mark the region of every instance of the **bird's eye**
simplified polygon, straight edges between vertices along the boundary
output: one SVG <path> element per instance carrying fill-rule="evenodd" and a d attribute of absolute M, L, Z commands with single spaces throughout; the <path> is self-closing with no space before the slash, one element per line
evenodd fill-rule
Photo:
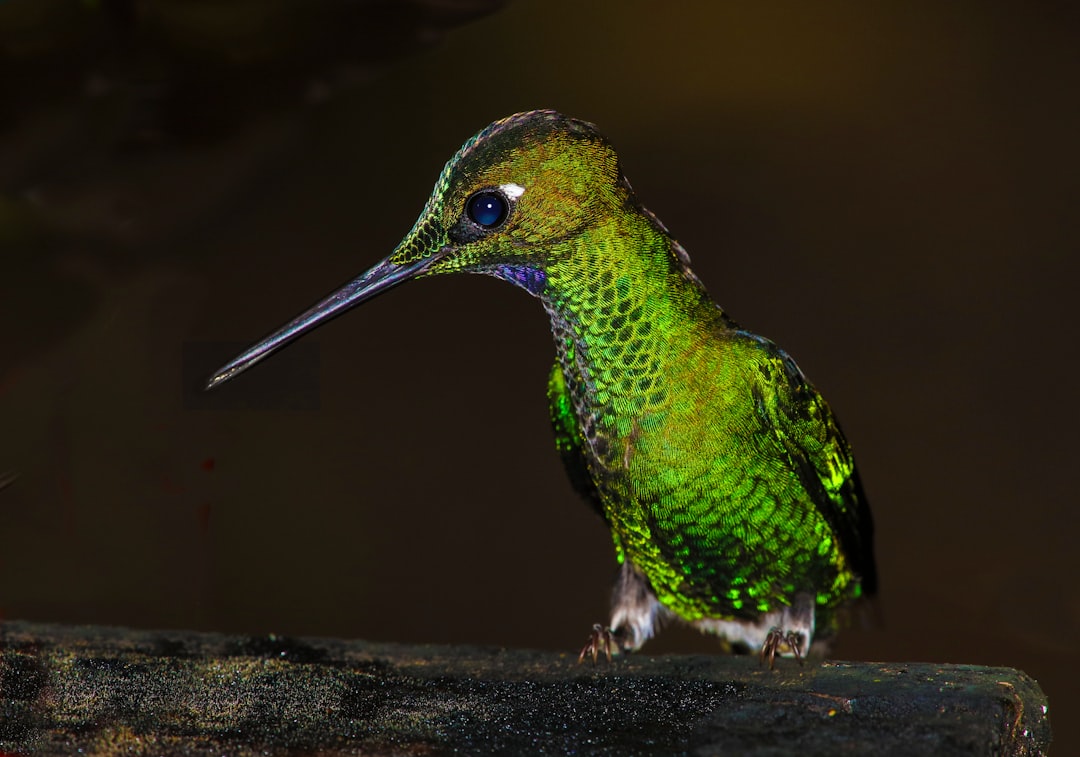
<path fill-rule="evenodd" d="M 478 225 L 486 229 L 491 229 L 497 227 L 506 219 L 508 212 L 507 200 L 499 193 L 491 191 L 483 191 L 472 196 L 466 203 L 466 210 L 469 218 Z"/>

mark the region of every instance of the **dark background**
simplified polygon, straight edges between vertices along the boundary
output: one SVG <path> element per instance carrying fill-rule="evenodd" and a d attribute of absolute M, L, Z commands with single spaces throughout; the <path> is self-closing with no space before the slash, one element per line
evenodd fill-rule
<path fill-rule="evenodd" d="M 552 446 L 543 390 L 553 351 L 541 308 L 521 291 L 478 276 L 414 282 L 333 323 L 207 398 L 197 384 L 228 357 L 388 253 L 417 216 L 444 161 L 476 129 L 515 111 L 548 106 L 594 122 L 613 140 L 639 196 L 682 240 L 711 293 L 739 322 L 785 346 L 829 399 L 854 445 L 876 520 L 883 626 L 842 635 L 835 657 L 1017 666 L 1036 677 L 1051 697 L 1056 751 L 1080 748 L 1075 720 L 1080 604 L 1077 522 L 1076 223 L 1079 47 L 1077 19 L 1038 3 L 620 4 L 617 16 L 595 4 L 522 0 L 495 12 L 484 1 L 430 3 L 243 2 L 208 4 L 10 0 L 0 5 L 0 430 L 0 468 L 19 475 L 0 495 L 0 613 L 4 618 L 576 650 L 606 610 L 614 556 L 604 525 L 573 496 Z M 670 629 L 644 652 L 714 650 L 715 641 Z"/>

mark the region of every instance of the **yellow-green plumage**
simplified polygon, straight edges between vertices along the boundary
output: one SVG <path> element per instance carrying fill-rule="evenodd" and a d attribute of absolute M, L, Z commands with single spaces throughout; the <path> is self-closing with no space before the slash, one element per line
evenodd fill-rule
<path fill-rule="evenodd" d="M 653 215 L 639 205 L 610 145 L 591 125 L 546 110 L 497 121 L 472 139 L 449 161 L 413 230 L 387 259 L 225 367 L 211 383 L 226 379 L 314 325 L 408 278 L 454 272 L 482 273 L 508 280 L 540 298 L 552 322 L 557 358 L 547 386 L 557 445 L 575 485 L 610 525 L 621 570 L 613 600 L 612 631 L 625 649 L 640 647 L 663 617 L 674 617 L 751 646 L 761 646 L 775 624 L 805 650 L 815 631 L 833 631 L 835 607 L 875 587 L 870 514 L 855 473 L 851 451 L 827 405 L 789 357 L 771 342 L 741 329 L 714 303 L 690 268 L 687 254 Z"/>

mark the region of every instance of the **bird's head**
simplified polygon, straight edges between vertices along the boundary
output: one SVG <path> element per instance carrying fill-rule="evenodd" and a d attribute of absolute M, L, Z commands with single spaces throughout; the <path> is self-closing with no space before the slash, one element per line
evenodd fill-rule
<path fill-rule="evenodd" d="M 445 166 L 422 213 L 411 230 L 389 256 L 224 366 L 208 381 L 208 388 L 220 384 L 322 323 L 408 279 L 457 271 L 493 274 L 539 295 L 546 283 L 546 265 L 566 253 L 585 232 L 629 208 L 630 188 L 621 174 L 615 150 L 591 124 L 550 111 L 530 111 L 496 121 L 466 142 Z"/>
<path fill-rule="evenodd" d="M 425 260 L 429 262 L 417 276 L 455 271 L 498 272 L 516 268 L 540 269 L 566 243 L 624 206 L 628 189 L 620 174 L 617 155 L 606 139 L 590 124 L 550 111 L 529 111 L 496 122 L 468 141 L 445 167 L 418 222 L 387 261 L 393 265 L 405 266 Z"/>

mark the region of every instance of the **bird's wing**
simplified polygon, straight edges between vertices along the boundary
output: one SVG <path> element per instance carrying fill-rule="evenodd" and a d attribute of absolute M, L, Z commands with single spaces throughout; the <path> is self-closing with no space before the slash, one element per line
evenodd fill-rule
<path fill-rule="evenodd" d="M 562 459 L 572 486 L 600 516 L 605 518 L 601 498 L 589 469 L 578 424 L 560 364 L 557 360 L 549 376 L 547 392 L 549 404 L 549 412 L 553 427 L 557 449 Z"/>
<path fill-rule="evenodd" d="M 875 593 L 877 580 L 873 549 L 873 526 L 870 510 L 857 473 L 851 448 L 830 408 L 788 354 L 767 339 L 744 333 L 760 345 L 757 377 L 752 387 L 757 414 L 774 435 L 800 482 L 832 529 L 853 572 L 859 576 L 863 595 Z"/>

